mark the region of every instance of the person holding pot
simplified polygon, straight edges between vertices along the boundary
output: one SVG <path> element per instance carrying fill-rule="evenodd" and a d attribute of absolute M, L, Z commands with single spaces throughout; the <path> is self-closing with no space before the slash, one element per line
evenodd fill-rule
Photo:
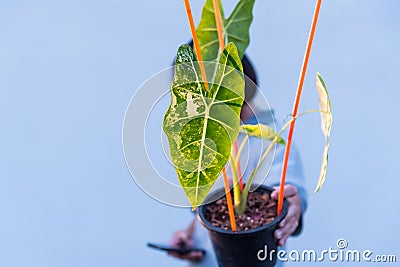
<path fill-rule="evenodd" d="M 287 172 L 285 191 L 285 196 L 288 202 L 288 212 L 285 218 L 279 223 L 278 228 L 274 233 L 278 246 L 283 247 L 290 236 L 300 234 L 302 227 L 302 218 L 307 206 L 307 194 L 305 188 L 305 180 L 303 174 L 302 166 L 299 155 L 295 147 L 292 146 Z M 206 229 L 200 225 L 196 217 L 187 229 L 176 231 L 173 235 L 170 241 L 170 245 L 177 248 L 182 247 L 198 247 L 206 250 L 206 255 L 196 250 L 184 255 L 172 252 L 168 252 L 171 256 L 188 261 L 189 266 L 208 267 L 218 266 L 208 234 Z M 270 126 L 274 126 L 273 110 L 261 110 L 256 106 L 255 101 L 257 93 L 257 76 L 252 64 L 245 54 L 242 61 L 245 78 L 245 100 L 241 112 L 241 120 L 247 124 L 253 124 L 262 123 Z M 277 189 L 270 196 L 277 200 L 279 191 L 278 187 L 282 166 L 284 151 L 284 146 L 277 145 L 275 153 L 275 158 L 271 166 L 265 162 L 255 178 L 256 183 L 264 183 Z M 243 174 L 243 180 L 246 181 L 252 171 L 251 167 L 256 165 L 259 159 L 257 153 L 250 153 L 253 149 L 258 150 L 262 147 L 260 139 L 254 138 L 249 144 L 249 151 L 246 158 L 241 162 L 247 162 L 248 167 Z M 276 266 L 282 266 L 283 262 L 278 262 Z M 242 156 L 247 155 L 244 152 Z"/>

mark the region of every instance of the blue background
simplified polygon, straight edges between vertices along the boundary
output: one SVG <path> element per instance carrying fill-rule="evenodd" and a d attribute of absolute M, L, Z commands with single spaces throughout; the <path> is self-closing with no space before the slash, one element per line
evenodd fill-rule
<path fill-rule="evenodd" d="M 145 248 L 146 241 L 166 242 L 173 231 L 186 226 L 192 217 L 186 210 L 169 207 L 154 200 L 141 191 L 130 176 L 124 161 L 121 138 L 124 113 L 130 99 L 140 85 L 153 74 L 170 65 L 178 45 L 188 40 L 190 33 L 182 1 L 128 1 L 124 0 L 102 1 L 25 1 L 0 1 L 0 266 L 14 267 L 21 266 L 177 266 L 183 265 L 161 253 Z M 319 194 L 311 196 L 303 236 L 290 240 L 288 249 L 327 249 L 335 246 L 338 238 L 345 237 L 351 249 L 371 249 L 377 254 L 395 254 L 400 257 L 398 233 L 400 222 L 398 210 L 400 178 L 398 171 L 398 115 L 400 55 L 400 2 L 396 0 L 339 0 L 323 2 L 300 110 L 316 107 L 315 72 L 323 74 L 330 91 L 334 112 L 329 171 L 326 185 Z M 251 30 L 252 39 L 248 52 L 258 70 L 262 89 L 277 112 L 277 119 L 281 120 L 290 113 L 315 1 L 256 1 L 255 17 Z M 323 139 L 319 131 L 319 116 L 315 115 L 303 119 L 296 125 L 295 140 L 302 154 L 309 190 L 313 189 L 318 175 Z M 192 1 L 193 12 L 197 23 L 203 1 Z M 225 1 L 225 13 L 229 14 L 236 1 Z"/>

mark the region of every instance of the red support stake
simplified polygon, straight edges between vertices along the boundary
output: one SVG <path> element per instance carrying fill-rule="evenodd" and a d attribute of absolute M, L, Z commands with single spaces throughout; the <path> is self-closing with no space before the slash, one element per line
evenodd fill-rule
<path fill-rule="evenodd" d="M 305 77 L 309 58 L 311 50 L 319 13 L 322 0 L 317 0 L 315 8 L 312 22 L 308 40 L 301 70 L 298 83 L 298 88 L 297 88 L 295 100 L 292 113 L 292 117 L 295 118 L 297 115 L 298 109 Z M 288 162 L 293 134 L 295 123 L 296 120 L 293 120 L 290 125 L 290 127 L 286 146 L 285 151 L 283 165 L 281 176 L 280 186 L 278 199 L 278 203 L 277 214 L 279 215 L 282 210 L 284 195 L 284 189 Z"/>

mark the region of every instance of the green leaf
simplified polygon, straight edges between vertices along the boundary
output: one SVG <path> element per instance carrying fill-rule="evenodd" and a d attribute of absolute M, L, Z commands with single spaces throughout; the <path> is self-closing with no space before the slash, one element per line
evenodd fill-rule
<path fill-rule="evenodd" d="M 319 103 L 321 111 L 322 111 L 321 116 L 321 129 L 325 137 L 325 145 L 323 153 L 320 174 L 316 188 L 314 191 L 314 193 L 318 192 L 322 187 L 326 179 L 327 168 L 328 162 L 328 155 L 330 139 L 330 135 L 332 124 L 332 118 L 331 105 L 327 89 L 321 75 L 317 72 L 316 81 L 316 85 L 319 98 Z"/>
<path fill-rule="evenodd" d="M 179 181 L 193 208 L 200 206 L 228 160 L 233 142 L 238 137 L 240 122 L 240 112 L 244 97 L 244 81 L 242 65 L 236 47 L 233 43 L 229 43 L 221 55 L 219 64 L 207 65 L 207 68 L 211 67 L 216 70 L 214 81 L 210 84 L 210 91 L 206 91 L 201 74 L 199 64 L 193 50 L 187 45 L 183 45 L 179 48 L 175 64 L 175 75 L 171 87 L 171 104 L 164 118 L 163 129 L 168 138 L 172 161 L 177 172 Z"/>
<path fill-rule="evenodd" d="M 276 142 L 280 144 L 281 144 L 285 145 L 285 141 L 278 134 L 275 130 L 268 126 L 263 124 L 257 124 L 255 125 L 241 125 L 240 130 L 241 132 L 245 133 L 250 136 L 254 136 L 260 138 L 266 139 L 271 141 L 276 137 L 278 137 Z"/>
<path fill-rule="evenodd" d="M 225 39 L 225 43 L 234 42 L 237 47 L 240 58 L 242 58 L 249 43 L 250 42 L 249 31 L 250 26 L 253 19 L 252 11 L 255 0 L 240 0 L 231 14 L 227 19 L 225 18 L 221 2 L 219 0 L 219 6 L 223 23 L 223 30 Z M 207 0 L 203 8 L 201 19 L 196 31 L 199 40 L 202 56 L 204 61 L 214 61 L 218 58 L 219 52 L 218 34 L 217 31 L 214 12 L 213 1 L 211 0 Z"/>

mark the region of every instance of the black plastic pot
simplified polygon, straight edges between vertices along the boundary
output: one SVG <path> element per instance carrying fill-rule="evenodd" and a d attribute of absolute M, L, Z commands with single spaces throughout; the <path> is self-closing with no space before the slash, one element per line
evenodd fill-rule
<path fill-rule="evenodd" d="M 286 216 L 288 208 L 287 202 L 285 199 L 283 206 L 282 212 L 275 220 L 268 224 L 255 229 L 244 231 L 233 232 L 229 230 L 225 230 L 221 228 L 213 226 L 205 217 L 206 208 L 215 202 L 215 201 L 198 208 L 198 218 L 203 226 L 208 230 L 216 256 L 219 267 L 259 267 L 273 266 L 276 264 L 277 256 L 277 242 L 274 236 L 274 232 L 277 228 L 278 223 Z M 262 185 L 257 188 L 256 192 L 272 192 L 273 188 Z"/>

